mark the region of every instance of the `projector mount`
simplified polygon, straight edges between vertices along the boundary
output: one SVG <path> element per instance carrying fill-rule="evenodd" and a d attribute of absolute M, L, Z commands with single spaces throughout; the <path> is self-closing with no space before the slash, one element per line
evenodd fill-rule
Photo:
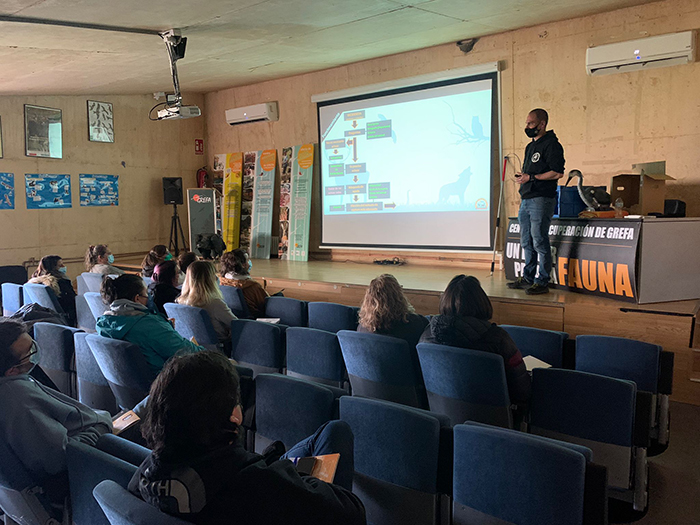
<path fill-rule="evenodd" d="M 164 42 L 167 50 L 174 89 L 174 95 L 170 94 L 166 95 L 167 104 L 177 106 L 181 105 L 182 101 L 176 62 L 185 56 L 185 50 L 187 41 L 187 37 L 182 37 L 180 29 L 171 29 L 159 34 Z"/>
<path fill-rule="evenodd" d="M 166 94 L 166 102 L 155 105 L 149 113 L 149 120 L 161 120 L 177 118 L 187 118 L 196 117 L 201 115 L 201 110 L 196 106 L 183 106 L 178 74 L 176 62 L 180 59 L 184 58 L 187 41 L 187 37 L 182 37 L 180 29 L 175 28 L 159 33 L 159 35 L 165 43 L 168 54 L 169 61 L 174 90 L 174 94 Z M 152 118 L 151 114 L 159 105 L 164 107 L 158 111 L 158 118 Z"/>

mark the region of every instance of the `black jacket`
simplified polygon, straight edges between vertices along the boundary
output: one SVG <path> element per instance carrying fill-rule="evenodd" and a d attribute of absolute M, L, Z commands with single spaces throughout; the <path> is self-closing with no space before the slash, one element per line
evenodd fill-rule
<path fill-rule="evenodd" d="M 564 173 L 565 163 L 563 148 L 553 130 L 549 130 L 539 140 L 533 140 L 526 146 L 522 172 L 531 175 L 535 175 L 552 171 L 559 173 Z M 519 191 L 522 199 L 538 197 L 556 197 L 557 180 L 550 180 L 544 181 L 532 179 L 521 185 Z"/>
<path fill-rule="evenodd" d="M 323 482 L 315 478 L 298 474 L 292 462 L 287 460 L 266 460 L 263 456 L 244 450 L 242 446 L 234 443 L 200 455 L 193 453 L 192 457 L 179 463 L 166 463 L 151 454 L 138 469 L 129 484 L 129 490 L 166 513 L 196 524 L 222 525 L 227 524 L 265 525 L 304 524 L 362 525 L 366 523 L 364 505 L 353 493 L 339 486 Z"/>
<path fill-rule="evenodd" d="M 152 293 L 154 303 L 159 311 L 167 316 L 164 306 L 165 303 L 173 303 L 179 297 L 181 290 L 176 287 L 166 283 L 158 283 L 154 282 L 148 285 L 148 291 Z"/>
<path fill-rule="evenodd" d="M 458 317 L 439 315 L 433 317 L 420 340 L 421 343 L 435 343 L 450 346 L 494 353 L 503 357 L 510 399 L 512 403 L 525 403 L 529 400 L 531 393 L 531 380 L 519 350 L 506 331 L 491 322 L 470 317 Z"/>

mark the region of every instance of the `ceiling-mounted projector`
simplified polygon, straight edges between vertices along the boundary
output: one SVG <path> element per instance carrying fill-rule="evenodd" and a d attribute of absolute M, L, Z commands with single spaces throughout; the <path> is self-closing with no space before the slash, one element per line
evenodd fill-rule
<path fill-rule="evenodd" d="M 173 119 L 186 119 L 201 116 L 201 109 L 197 106 L 194 105 L 190 106 L 179 106 L 167 107 L 158 111 L 158 120 Z"/>
<path fill-rule="evenodd" d="M 227 123 L 232 126 L 247 123 L 265 121 L 278 121 L 279 117 L 278 106 L 277 102 L 270 102 L 266 103 L 260 104 L 245 107 L 229 109 L 225 111 L 225 115 Z"/>

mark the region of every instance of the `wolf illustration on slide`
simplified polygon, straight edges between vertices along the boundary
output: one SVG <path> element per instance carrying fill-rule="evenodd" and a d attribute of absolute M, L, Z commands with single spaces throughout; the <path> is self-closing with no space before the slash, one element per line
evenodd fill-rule
<path fill-rule="evenodd" d="M 451 196 L 457 196 L 459 199 L 460 205 L 464 205 L 464 194 L 469 184 L 472 173 L 470 167 L 468 167 L 458 175 L 457 181 L 443 185 L 440 189 L 438 203 L 447 203 Z"/>

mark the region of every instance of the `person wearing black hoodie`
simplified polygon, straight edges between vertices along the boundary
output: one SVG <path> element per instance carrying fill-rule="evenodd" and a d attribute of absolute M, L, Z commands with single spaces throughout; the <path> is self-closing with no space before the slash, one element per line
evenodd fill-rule
<path fill-rule="evenodd" d="M 522 173 L 515 173 L 516 181 L 520 186 L 521 204 L 518 217 L 520 227 L 521 243 L 525 256 L 525 265 L 522 276 L 507 285 L 510 289 L 520 289 L 525 288 L 528 295 L 547 294 L 552 266 L 552 259 L 549 240 L 549 230 L 555 209 L 557 198 L 557 180 L 563 177 L 565 162 L 563 148 L 554 132 L 546 129 L 548 122 L 548 113 L 543 109 L 538 108 L 531 111 L 527 116 L 525 132 L 532 140 L 526 147 Z"/>
<path fill-rule="evenodd" d="M 351 491 L 353 464 L 353 441 L 351 428 L 343 421 L 328 421 L 312 436 L 301 442 L 280 458 L 284 446 L 277 441 L 262 455 L 246 451 L 241 444 L 237 431 L 242 419 L 238 376 L 232 363 L 220 352 L 206 351 L 172 358 L 153 383 L 142 424 L 142 432 L 152 452 L 135 473 L 128 487 L 130 491 L 166 513 L 195 524 L 244 524 L 248 525 L 317 524 L 362 525 L 366 523 L 364 505 Z M 334 484 L 299 474 L 292 462 L 284 458 L 327 454 L 336 452 L 341 453 Z"/>
<path fill-rule="evenodd" d="M 517 404 L 526 404 L 529 400 L 531 392 L 531 381 L 520 351 L 507 332 L 490 321 L 493 315 L 493 308 L 488 297 L 475 277 L 461 274 L 451 280 L 441 298 L 439 308 L 439 315 L 432 317 L 428 326 L 421 337 L 420 343 L 435 343 L 450 346 L 494 353 L 503 357 L 508 389 L 511 402 Z"/>

